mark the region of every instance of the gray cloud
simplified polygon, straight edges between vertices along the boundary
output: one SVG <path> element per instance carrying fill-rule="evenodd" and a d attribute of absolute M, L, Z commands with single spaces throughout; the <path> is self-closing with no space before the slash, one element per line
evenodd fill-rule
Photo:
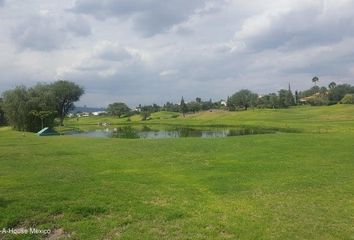
<path fill-rule="evenodd" d="M 20 49 L 29 49 L 39 51 L 50 51 L 61 48 L 71 35 L 81 37 L 88 37 L 92 32 L 91 27 L 85 19 L 81 17 L 69 17 L 64 20 L 57 19 L 46 12 L 43 14 L 34 15 L 27 17 L 12 30 L 11 37 Z"/>
<path fill-rule="evenodd" d="M 92 15 L 99 19 L 105 19 L 109 17 L 113 17 L 122 19 L 127 18 L 131 18 L 134 24 L 134 28 L 145 36 L 151 36 L 167 30 L 172 26 L 188 19 L 189 16 L 194 13 L 195 10 L 204 6 L 206 0 L 172 0 L 167 2 L 162 0 L 146 0 L 142 1 L 120 0 L 104 0 L 100 1 L 90 0 L 76 0 L 73 10 L 75 12 Z"/>
<path fill-rule="evenodd" d="M 0 7 L 3 7 L 5 3 L 5 0 L 0 0 Z"/>
<path fill-rule="evenodd" d="M 95 56 L 96 56 L 101 59 L 109 61 L 118 61 L 116 62 L 127 60 L 133 58 L 133 54 L 127 49 L 121 46 L 117 43 L 110 42 L 108 41 L 103 41 L 105 42 L 100 42 L 95 48 Z"/>
<path fill-rule="evenodd" d="M 23 22 L 14 29 L 12 33 L 12 40 L 17 43 L 18 46 L 23 49 L 31 49 L 41 51 L 48 51 L 59 48 L 65 40 L 65 35 L 64 31 L 59 29 L 55 22 L 51 19 L 47 17 L 40 16 L 36 16 L 30 18 Z"/>
<path fill-rule="evenodd" d="M 65 27 L 67 30 L 67 31 L 72 33 L 76 35 L 77 36 L 81 36 L 83 37 L 88 36 L 92 34 L 92 30 L 90 24 L 84 18 L 80 17 L 75 17 L 75 18 L 67 22 Z"/>

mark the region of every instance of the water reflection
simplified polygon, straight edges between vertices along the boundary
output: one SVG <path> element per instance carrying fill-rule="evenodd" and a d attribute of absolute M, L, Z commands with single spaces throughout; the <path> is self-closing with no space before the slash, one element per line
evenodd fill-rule
<path fill-rule="evenodd" d="M 215 138 L 237 136 L 259 134 L 266 134 L 275 133 L 275 130 L 263 129 L 239 128 L 196 128 L 186 127 L 156 126 L 145 126 L 113 126 L 110 128 L 106 128 L 96 129 L 91 131 L 76 133 L 78 132 L 71 132 L 70 135 L 81 136 L 97 137 L 120 138 L 135 139 L 140 138 L 150 139 L 173 138 L 200 137 L 198 138 Z"/>

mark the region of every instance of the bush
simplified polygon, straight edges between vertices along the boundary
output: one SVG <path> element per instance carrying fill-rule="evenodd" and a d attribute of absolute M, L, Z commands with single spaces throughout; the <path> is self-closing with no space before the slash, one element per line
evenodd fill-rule
<path fill-rule="evenodd" d="M 341 99 L 340 103 L 345 104 L 354 104 L 354 94 L 347 94 Z"/>
<path fill-rule="evenodd" d="M 329 104 L 329 100 L 327 96 L 323 96 L 319 95 L 320 96 L 314 96 L 307 99 L 307 103 L 308 103 L 313 106 L 320 106 L 327 105 Z"/>

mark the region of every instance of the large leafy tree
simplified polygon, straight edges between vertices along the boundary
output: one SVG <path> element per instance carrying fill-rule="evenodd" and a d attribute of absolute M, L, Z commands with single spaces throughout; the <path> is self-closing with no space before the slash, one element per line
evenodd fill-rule
<path fill-rule="evenodd" d="M 276 93 L 272 93 L 265 95 L 259 98 L 258 97 L 257 103 L 257 107 L 260 108 L 278 108 L 278 97 Z"/>
<path fill-rule="evenodd" d="M 3 93 L 3 103 L 2 105 L 7 118 L 10 125 L 12 125 L 16 130 L 23 131 L 28 130 L 29 126 L 29 110 L 30 112 L 29 103 L 30 99 L 27 88 L 23 86 L 19 86 L 12 90 L 9 90 Z"/>
<path fill-rule="evenodd" d="M 3 106 L 2 108 L 3 102 L 1 97 L 0 100 L 0 125 L 4 125 L 6 121 L 5 118 L 5 114 L 3 110 Z"/>
<path fill-rule="evenodd" d="M 58 81 L 51 84 L 38 84 L 30 89 L 23 86 L 19 86 L 14 89 L 6 91 L 3 95 L 3 103 L 2 105 L 9 124 L 18 130 L 25 131 L 37 131 L 44 127 L 53 127 L 55 117 L 60 117 L 62 125 L 64 118 L 70 109 L 74 107 L 73 103 L 78 100 L 83 93 L 84 92 L 82 88 L 71 82 L 65 81 Z"/>
<path fill-rule="evenodd" d="M 282 108 L 286 108 L 290 106 L 294 106 L 295 104 L 294 96 L 293 95 L 289 87 L 289 90 L 287 90 L 283 89 L 279 91 L 279 106 Z"/>
<path fill-rule="evenodd" d="M 128 114 L 131 110 L 125 103 L 120 102 L 116 102 L 116 103 L 109 104 L 108 108 L 107 109 L 108 114 L 110 114 L 112 116 L 118 116 L 119 119 L 122 115 Z"/>
<path fill-rule="evenodd" d="M 199 112 L 202 108 L 203 105 L 200 103 L 196 101 L 191 101 L 193 102 L 189 102 L 187 105 L 188 110 L 191 112 L 196 113 L 194 112 Z"/>
<path fill-rule="evenodd" d="M 50 85 L 50 87 L 54 93 L 55 97 L 56 107 L 57 113 L 58 111 L 58 116 L 60 119 L 60 124 L 63 125 L 64 117 L 68 114 L 70 110 L 74 109 L 74 102 L 79 101 L 80 97 L 84 94 L 84 89 L 76 84 L 72 82 L 63 80 L 58 80 Z"/>
<path fill-rule="evenodd" d="M 237 92 L 228 99 L 230 100 L 228 100 L 232 105 L 242 109 L 246 110 L 250 107 L 254 107 L 256 104 L 256 103 L 258 96 L 257 94 L 250 91 L 251 90 L 244 89 Z"/>
<path fill-rule="evenodd" d="M 30 119 L 31 131 L 35 131 L 43 128 L 44 127 L 54 127 L 54 120 L 57 115 L 55 94 L 53 90 L 50 85 L 46 84 L 38 84 L 28 90 L 29 98 L 29 107 L 30 113 L 29 111 Z"/>

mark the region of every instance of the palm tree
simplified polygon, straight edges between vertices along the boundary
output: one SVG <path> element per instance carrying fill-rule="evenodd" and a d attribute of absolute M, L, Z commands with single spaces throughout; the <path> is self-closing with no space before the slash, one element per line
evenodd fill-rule
<path fill-rule="evenodd" d="M 319 78 L 316 76 L 312 78 L 312 81 L 315 85 L 316 87 L 317 85 L 318 80 L 319 82 Z"/>
<path fill-rule="evenodd" d="M 332 89 L 335 88 L 337 84 L 335 82 L 331 82 L 328 87 L 330 88 L 328 89 Z"/>

